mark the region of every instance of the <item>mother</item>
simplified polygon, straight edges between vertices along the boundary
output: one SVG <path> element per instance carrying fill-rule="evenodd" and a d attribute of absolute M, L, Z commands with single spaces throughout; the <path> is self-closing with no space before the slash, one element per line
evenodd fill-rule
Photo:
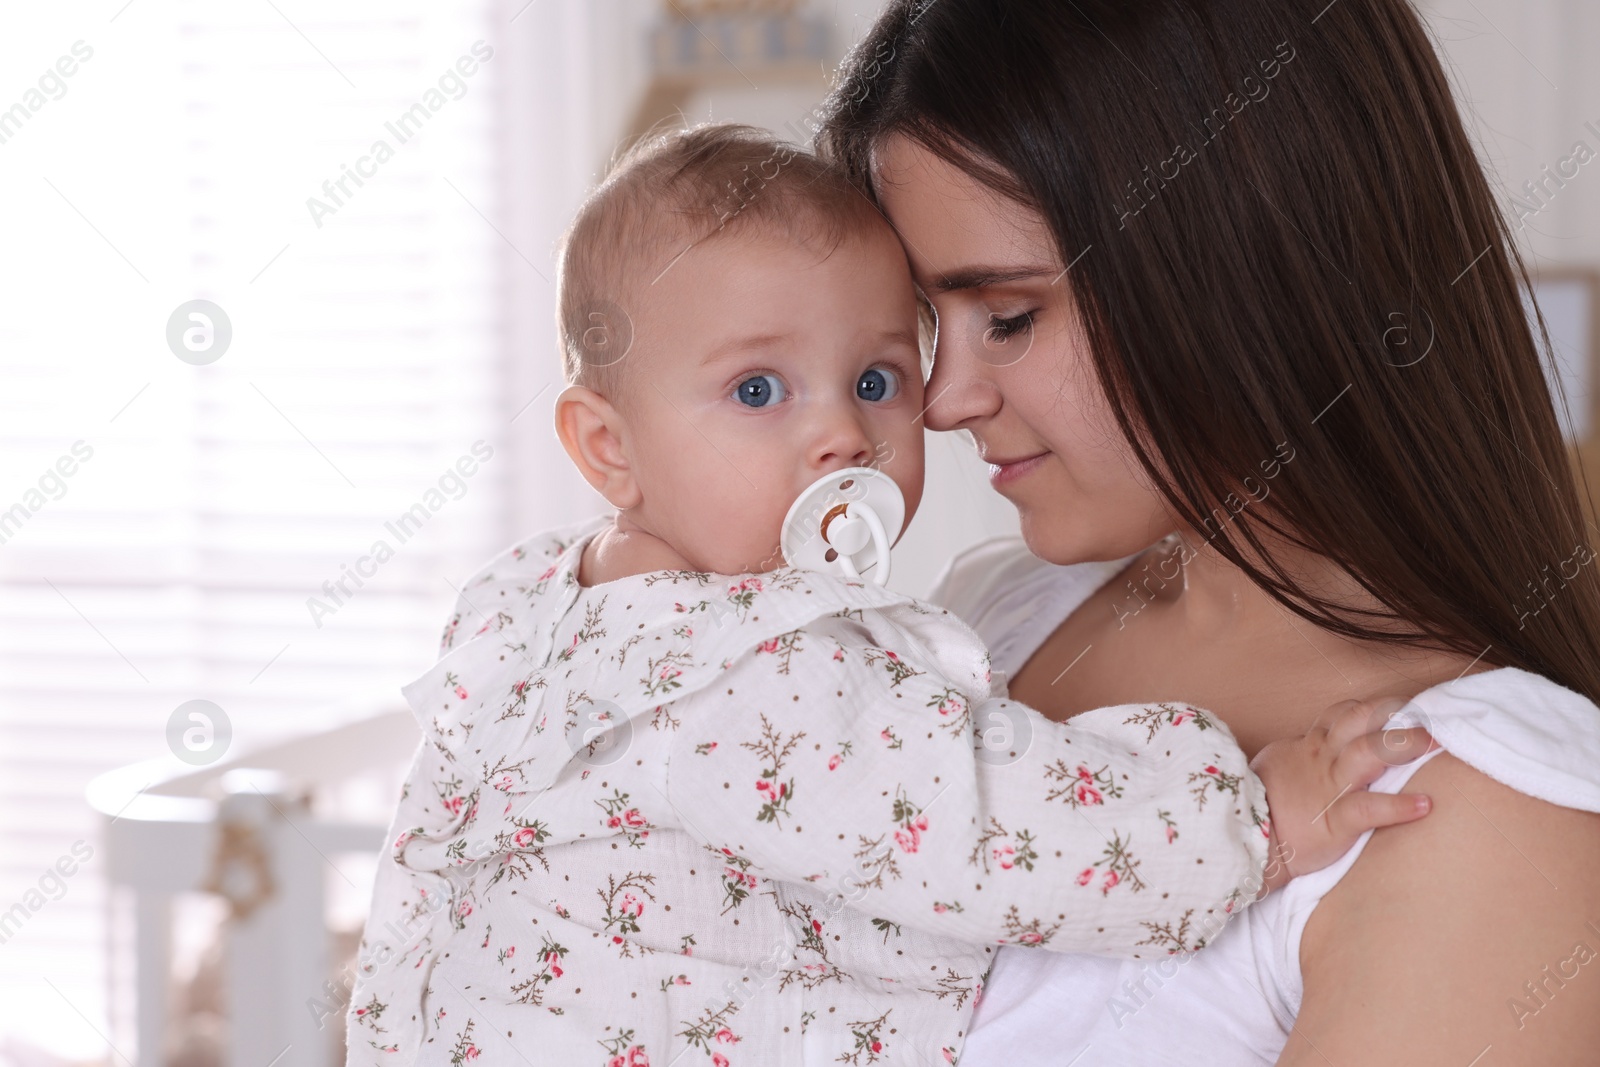
<path fill-rule="evenodd" d="M 937 336 L 927 424 L 968 431 L 1021 518 L 1025 543 L 991 543 L 955 561 L 940 594 L 984 634 L 1017 697 L 1060 719 L 1096 706 L 1175 697 L 1219 710 L 1247 752 L 1306 731 L 1330 702 L 1388 697 L 1430 728 L 1446 751 L 1388 772 L 1375 788 L 1412 788 L 1436 799 L 1429 819 L 1380 834 L 1326 873 L 1301 879 L 1204 942 L 1195 930 L 1163 931 L 1173 955 L 1165 967 L 1002 949 L 963 1061 L 1076 1063 L 1483 1064 L 1592 1062 L 1600 1034 L 1600 737 L 1600 586 L 1536 347 L 1518 299 L 1522 271 L 1418 17 L 1403 0 L 902 0 L 892 3 L 848 62 L 817 147 L 847 165 L 899 231 Z"/>

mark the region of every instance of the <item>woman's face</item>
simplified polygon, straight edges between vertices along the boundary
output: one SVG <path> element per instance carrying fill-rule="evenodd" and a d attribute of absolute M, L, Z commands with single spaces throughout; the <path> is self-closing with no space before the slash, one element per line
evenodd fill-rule
<path fill-rule="evenodd" d="M 873 178 L 883 209 L 902 239 L 918 287 L 936 311 L 938 328 L 925 420 L 935 430 L 967 430 L 990 469 L 992 485 L 1019 510 L 1023 534 L 1032 553 L 1057 564 L 1120 558 L 1144 548 L 1178 526 L 1117 427 L 1097 379 L 1060 258 L 1040 215 L 1003 197 L 906 137 L 895 135 L 873 152 Z M 1111 249 L 1088 249 L 1084 255 L 1111 255 Z"/>

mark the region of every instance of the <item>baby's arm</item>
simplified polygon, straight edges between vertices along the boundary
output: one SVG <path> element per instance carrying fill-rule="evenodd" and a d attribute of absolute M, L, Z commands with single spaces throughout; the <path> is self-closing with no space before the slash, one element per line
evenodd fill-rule
<path fill-rule="evenodd" d="M 962 691 L 929 662 L 911 660 L 909 650 L 878 647 L 863 627 L 830 617 L 733 659 L 719 684 L 684 699 L 668 774 L 668 796 L 688 832 L 755 865 L 751 872 L 843 895 L 868 914 L 963 940 L 1039 945 L 1120 957 L 1196 948 L 1259 889 L 1269 847 L 1263 786 L 1221 721 L 1184 704 L 1101 708 L 1058 724 L 1021 705 Z M 1014 745 L 994 750 L 976 745 L 979 730 L 1010 721 Z"/>

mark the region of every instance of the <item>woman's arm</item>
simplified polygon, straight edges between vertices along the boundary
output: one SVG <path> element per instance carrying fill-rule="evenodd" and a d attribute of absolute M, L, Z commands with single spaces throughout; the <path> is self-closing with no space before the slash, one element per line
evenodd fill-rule
<path fill-rule="evenodd" d="M 1324 1067 L 1335 1064 L 1477 1067 L 1593 1063 L 1600 1041 L 1600 815 L 1558 807 L 1503 786 L 1446 753 L 1416 772 L 1406 789 L 1431 794 L 1435 807 L 1427 820 L 1375 834 L 1354 866 L 1317 907 L 1307 924 L 1300 948 L 1305 997 L 1293 1032 L 1278 1062 L 1281 1067 Z"/>

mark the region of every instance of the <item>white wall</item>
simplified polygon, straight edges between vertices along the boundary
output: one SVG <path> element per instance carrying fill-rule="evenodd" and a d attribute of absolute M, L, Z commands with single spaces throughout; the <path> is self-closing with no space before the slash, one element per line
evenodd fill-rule
<path fill-rule="evenodd" d="M 1525 199 L 1524 182 L 1543 179 L 1542 169 L 1570 156 L 1578 140 L 1600 155 L 1600 5 L 1593 0 L 1426 0 L 1420 6 L 1446 62 L 1465 118 L 1479 141 L 1482 162 L 1510 209 L 1513 195 Z M 1600 158 L 1546 198 L 1537 215 L 1526 220 L 1522 247 L 1539 265 L 1600 265 Z"/>

